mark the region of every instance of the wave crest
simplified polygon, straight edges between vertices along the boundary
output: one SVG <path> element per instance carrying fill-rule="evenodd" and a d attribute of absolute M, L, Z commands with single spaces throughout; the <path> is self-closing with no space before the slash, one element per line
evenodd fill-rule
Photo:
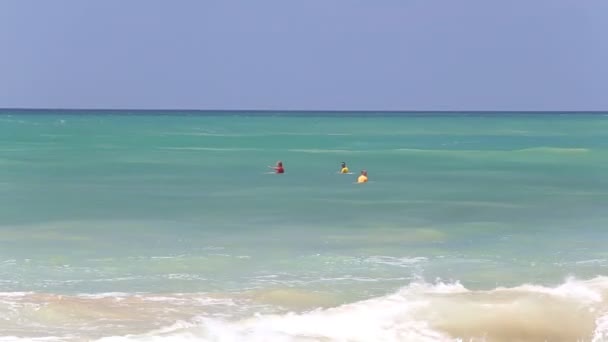
<path fill-rule="evenodd" d="M 287 290 L 273 296 L 281 303 L 261 303 L 259 297 L 267 298 L 263 293 L 211 294 L 137 294 L 111 293 L 100 295 L 65 296 L 31 293 L 0 293 L 0 305 L 5 313 L 0 321 L 0 330 L 15 337 L 5 337 L 0 340 L 30 340 L 43 337 L 42 332 L 47 332 L 46 340 L 52 340 L 56 336 L 63 341 L 77 340 L 118 341 L 381 341 L 588 341 L 600 342 L 608 339 L 608 277 L 599 277 L 588 280 L 569 279 L 555 287 L 527 284 L 514 287 L 500 287 L 490 290 L 471 290 L 457 282 L 431 284 L 423 282 L 415 282 L 391 294 L 327 308 L 289 312 L 279 308 L 291 300 L 292 292 Z M 315 297 L 315 291 L 305 292 L 297 291 L 293 293 L 300 299 Z M 31 323 L 30 330 L 22 326 L 25 322 Z"/>
<path fill-rule="evenodd" d="M 556 287 L 529 285 L 483 291 L 469 290 L 458 283 L 432 285 L 425 283 L 414 283 L 392 294 L 327 309 L 321 309 L 300 313 L 257 315 L 244 319 L 233 321 L 204 316 L 200 316 L 188 322 L 182 321 L 167 328 L 136 336 L 109 337 L 99 340 L 106 342 L 113 341 L 200 340 L 211 341 L 427 341 L 544 341 L 548 340 L 581 341 L 601 341 L 608 337 L 608 303 L 605 299 L 608 292 L 608 277 L 599 277 L 586 281 L 571 279 Z"/>

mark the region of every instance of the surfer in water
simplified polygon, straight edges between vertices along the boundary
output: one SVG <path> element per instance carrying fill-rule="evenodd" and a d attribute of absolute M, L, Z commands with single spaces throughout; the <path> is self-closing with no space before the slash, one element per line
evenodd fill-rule
<path fill-rule="evenodd" d="M 364 183 L 368 182 L 367 170 L 362 170 L 360 175 L 357 180 L 357 183 Z"/>
<path fill-rule="evenodd" d="M 340 173 L 343 174 L 348 174 L 349 172 L 349 170 L 345 162 L 342 162 L 341 164 L 341 168 Z"/>
<path fill-rule="evenodd" d="M 269 166 L 269 168 L 274 169 L 275 173 L 278 174 L 283 174 L 285 171 L 283 165 L 284 164 L 280 161 L 278 161 L 276 165 L 277 166 Z"/>

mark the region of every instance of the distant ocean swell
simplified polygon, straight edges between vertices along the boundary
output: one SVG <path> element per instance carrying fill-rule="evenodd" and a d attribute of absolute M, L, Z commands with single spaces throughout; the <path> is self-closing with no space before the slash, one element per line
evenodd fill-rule
<path fill-rule="evenodd" d="M 112 341 L 368 341 L 604 341 L 608 336 L 608 277 L 597 277 L 586 281 L 570 279 L 555 287 L 524 285 L 511 288 L 497 288 L 487 291 L 471 291 L 457 283 L 438 283 L 433 285 L 422 282 L 414 282 L 392 294 L 336 306 L 320 304 L 318 308 L 310 310 L 288 309 L 315 299 L 315 292 L 303 293 L 293 290 L 232 294 L 133 294 L 115 293 L 71 296 L 31 293 L 0 293 L 0 328 L 5 334 L 0 341 L 38 340 L 43 341 L 78 341 L 83 340 Z M 276 305 L 277 300 L 284 302 L 286 307 Z"/>
<path fill-rule="evenodd" d="M 452 149 L 423 149 L 403 148 L 393 149 L 371 150 L 333 149 L 289 149 L 285 152 L 321 154 L 341 154 L 364 153 L 370 154 L 387 153 L 418 154 L 432 154 L 455 155 L 471 155 L 482 156 L 482 155 L 493 156 L 499 154 L 503 156 L 506 154 L 533 154 L 537 155 L 548 154 L 579 154 L 593 152 L 589 149 L 585 148 L 571 148 L 549 147 L 538 147 L 513 150 L 474 150 Z M 230 148 L 191 146 L 185 146 L 183 147 L 159 147 L 159 149 L 165 150 L 188 151 L 204 151 L 227 152 L 267 151 L 269 149 L 259 149 L 243 147 Z"/>

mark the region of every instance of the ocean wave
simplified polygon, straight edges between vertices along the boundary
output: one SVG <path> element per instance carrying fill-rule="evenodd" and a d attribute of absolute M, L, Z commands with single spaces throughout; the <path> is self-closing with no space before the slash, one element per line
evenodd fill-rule
<path fill-rule="evenodd" d="M 519 152 L 530 152 L 551 153 L 587 153 L 591 151 L 590 149 L 586 148 L 574 148 L 552 147 L 535 147 L 533 148 L 528 148 L 516 150 L 514 151 Z"/>
<path fill-rule="evenodd" d="M 416 153 L 421 154 L 425 153 L 434 154 L 458 154 L 465 155 L 469 154 L 473 155 L 482 154 L 487 154 L 491 155 L 496 154 L 523 153 L 553 154 L 563 154 L 568 153 L 570 154 L 587 153 L 592 151 L 587 148 L 574 148 L 552 147 L 544 147 L 533 147 L 520 149 L 506 150 L 470 150 L 448 149 L 426 149 L 404 148 L 400 148 L 389 150 L 393 152 L 408 153 Z"/>
<path fill-rule="evenodd" d="M 411 266 L 429 260 L 425 257 L 415 257 L 411 258 L 405 257 L 397 258 L 399 257 L 383 256 L 372 256 L 365 259 L 365 262 L 388 265 L 392 266 L 405 267 L 411 267 Z"/>
<path fill-rule="evenodd" d="M 608 306 L 605 297 L 608 293 L 608 277 L 599 277 L 588 281 L 568 280 L 563 284 L 555 287 L 524 285 L 512 288 L 499 288 L 487 291 L 470 291 L 458 283 L 429 285 L 424 283 L 414 283 L 393 294 L 327 309 L 319 309 L 308 312 L 264 315 L 256 315 L 242 320 L 232 321 L 200 316 L 188 321 L 180 321 L 170 326 L 139 335 L 106 337 L 99 340 L 104 342 L 127 341 L 199 340 L 208 341 L 429 341 L 542 341 L 550 340 L 589 341 L 599 342 L 608 338 Z"/>
<path fill-rule="evenodd" d="M 249 135 L 237 134 L 222 133 L 200 132 L 164 132 L 159 134 L 162 136 L 200 136 L 221 137 L 245 137 Z"/>
<path fill-rule="evenodd" d="M 354 150 L 334 149 L 290 149 L 286 150 L 289 152 L 304 153 L 309 153 L 318 154 L 329 153 L 333 154 L 338 153 L 342 154 L 355 153 L 370 152 L 374 152 L 372 151 L 364 151 Z"/>
<path fill-rule="evenodd" d="M 333 133 L 305 132 L 284 132 L 262 133 L 247 133 L 243 134 L 235 133 L 224 133 L 202 132 L 165 132 L 159 134 L 162 136 L 197 136 L 220 137 L 233 137 L 237 138 L 242 137 L 266 137 L 289 136 L 349 136 L 354 135 L 351 133 L 341 133 L 337 132 Z"/>
<path fill-rule="evenodd" d="M 554 287 L 529 284 L 512 287 L 500 287 L 490 290 L 469 290 L 459 283 L 436 283 L 414 282 L 391 294 L 334 306 L 301 311 L 262 311 L 255 309 L 244 316 L 232 315 L 258 300 L 270 301 L 277 306 L 291 300 L 315 300 L 314 291 L 308 292 L 285 290 L 259 291 L 248 296 L 244 293 L 219 296 L 179 294 L 142 294 L 138 295 L 110 294 L 101 297 L 81 296 L 72 297 L 24 293 L 18 295 L 0 294 L 0 303 L 13 302 L 10 317 L 2 317 L 4 322 L 12 320 L 21 324 L 36 319 L 38 326 L 64 324 L 68 329 L 49 331 L 54 336 L 64 332 L 63 340 L 80 339 L 96 340 L 100 342 L 129 341 L 403 341 L 603 341 L 608 338 L 608 277 L 598 277 L 588 280 L 569 279 Z M 225 311 L 210 311 L 209 307 L 220 308 Z M 141 331 L 143 322 L 149 327 L 147 331 Z M 31 306 L 37 306 L 39 310 L 31 311 Z M 116 326 L 117 322 L 122 322 L 119 330 Z M 21 310 L 18 316 L 14 310 Z"/>
<path fill-rule="evenodd" d="M 258 151 L 261 149 L 251 148 L 225 148 L 203 147 L 160 147 L 157 149 L 168 150 L 172 150 L 195 151 L 205 151 L 228 152 L 233 152 L 254 151 Z"/>

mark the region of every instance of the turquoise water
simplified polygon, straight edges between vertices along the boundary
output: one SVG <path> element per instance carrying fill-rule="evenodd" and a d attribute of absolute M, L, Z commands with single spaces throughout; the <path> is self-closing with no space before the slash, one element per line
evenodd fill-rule
<path fill-rule="evenodd" d="M 71 112 L 21 113 L 5 111 L 0 116 L 0 293 L 0 334 L 16 338 L 53 337 L 59 340 L 126 339 L 167 338 L 173 340 L 192 334 L 202 340 L 369 340 L 440 340 L 482 338 L 492 341 L 551 339 L 602 339 L 608 320 L 606 267 L 608 260 L 605 244 L 608 239 L 608 115 L 506 114 L 384 116 L 377 114 L 272 115 L 171 113 L 152 115 L 114 115 Z M 368 313 L 355 337 L 338 323 L 357 321 L 359 309 Z M 495 307 L 496 322 L 474 323 L 487 316 L 480 303 Z M 277 159 L 285 163 L 286 175 L 267 174 Z M 521 316 L 529 317 L 538 331 L 535 336 L 517 320 Z M 368 169 L 370 183 L 354 185 L 358 171 Z M 567 328 L 544 320 L 571 321 L 577 311 L 577 325 Z M 346 161 L 354 175 L 337 175 L 340 161 Z M 413 305 L 421 301 L 434 304 L 432 310 Z M 318 321 L 337 321 L 325 330 Z M 471 319 L 457 318 L 464 310 L 471 315 Z M 513 305 L 503 313 L 505 301 Z M 582 309 L 596 314 L 579 315 Z"/>

